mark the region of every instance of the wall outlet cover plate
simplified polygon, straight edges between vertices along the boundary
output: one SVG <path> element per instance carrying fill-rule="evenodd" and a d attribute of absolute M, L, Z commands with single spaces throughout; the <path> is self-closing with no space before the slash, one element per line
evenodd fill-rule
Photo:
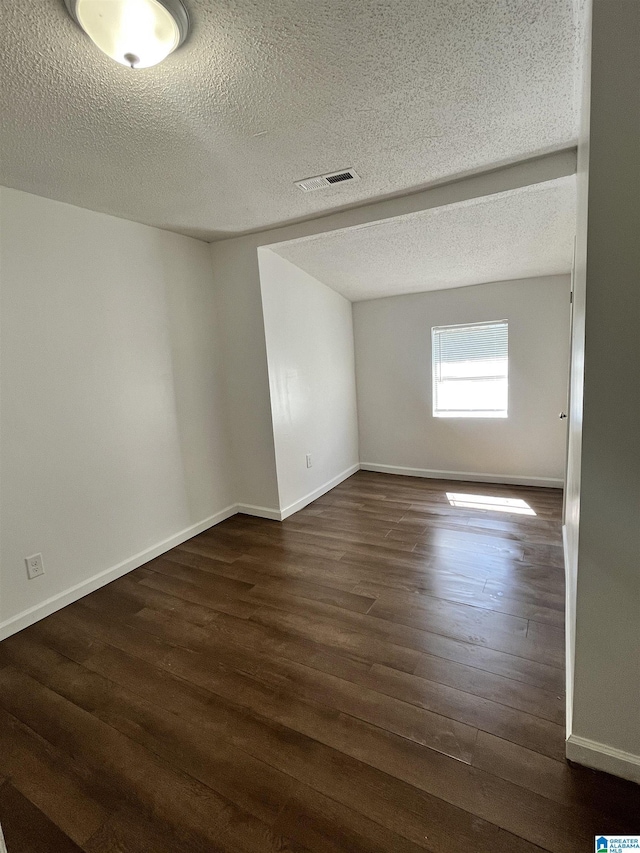
<path fill-rule="evenodd" d="M 27 572 L 29 579 L 33 579 L 44 574 L 44 570 L 42 554 L 35 554 L 24 559 L 27 567 Z"/>

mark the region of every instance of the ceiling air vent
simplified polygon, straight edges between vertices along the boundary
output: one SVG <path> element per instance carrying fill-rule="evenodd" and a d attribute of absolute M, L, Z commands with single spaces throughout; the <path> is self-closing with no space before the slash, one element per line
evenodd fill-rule
<path fill-rule="evenodd" d="M 331 185 L 341 183 L 348 181 L 360 180 L 359 175 L 352 169 L 345 169 L 340 171 L 319 176 L 315 176 L 301 181 L 295 182 L 295 185 L 304 192 L 308 192 L 330 187 Z"/>

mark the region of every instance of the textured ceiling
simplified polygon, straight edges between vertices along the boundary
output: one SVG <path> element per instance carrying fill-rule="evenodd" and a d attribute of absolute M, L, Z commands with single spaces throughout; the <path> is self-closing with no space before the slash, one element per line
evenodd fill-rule
<path fill-rule="evenodd" d="M 584 0 L 185 0 L 193 25 L 188 42 L 158 67 L 132 72 L 102 55 L 69 18 L 61 0 L 0 0 L 0 108 L 2 115 L 0 182 L 12 187 L 208 239 L 259 228 L 423 186 L 436 181 L 570 145 L 576 137 L 575 57 Z M 352 166 L 363 180 L 306 195 L 293 186 L 293 180 Z"/>
<path fill-rule="evenodd" d="M 271 246 L 274 251 L 353 301 L 496 281 L 565 273 L 571 270 L 575 229 L 575 176 L 570 176 L 540 184 L 367 225 L 342 230 Z"/>

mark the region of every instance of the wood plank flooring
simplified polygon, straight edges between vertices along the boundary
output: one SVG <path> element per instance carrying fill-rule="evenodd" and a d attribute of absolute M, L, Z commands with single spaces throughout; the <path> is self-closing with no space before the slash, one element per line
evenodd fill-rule
<path fill-rule="evenodd" d="M 313 851 L 319 853 L 470 853 L 515 853 L 592 851 L 594 835 L 639 831 L 640 787 L 564 762 L 563 577 L 560 526 L 561 494 L 552 490 L 432 481 L 360 472 L 282 524 L 239 514 L 0 644 L 0 816 L 10 853 L 201 853 L 215 851 Z M 525 500 L 536 516 L 450 506 L 446 491 Z"/>

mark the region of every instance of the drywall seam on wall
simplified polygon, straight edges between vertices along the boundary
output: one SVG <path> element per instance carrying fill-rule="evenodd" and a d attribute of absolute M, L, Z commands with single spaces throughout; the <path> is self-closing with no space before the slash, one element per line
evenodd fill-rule
<path fill-rule="evenodd" d="M 361 470 L 384 473 L 425 478 L 506 484 L 555 488 L 563 488 L 563 479 L 548 478 L 526 475 L 511 475 L 422 469 L 363 462 L 359 465 Z"/>
<path fill-rule="evenodd" d="M 579 736 L 571 734 L 566 743 L 566 755 L 569 760 L 591 768 L 627 779 L 640 784 L 640 756 Z"/>
<path fill-rule="evenodd" d="M 239 512 L 237 505 L 231 505 L 212 516 L 179 532 L 147 549 L 138 553 L 116 565 L 98 573 L 83 581 L 16 615 L 0 624 L 0 640 L 4 639 L 124 575 L 215 525 Z"/>

